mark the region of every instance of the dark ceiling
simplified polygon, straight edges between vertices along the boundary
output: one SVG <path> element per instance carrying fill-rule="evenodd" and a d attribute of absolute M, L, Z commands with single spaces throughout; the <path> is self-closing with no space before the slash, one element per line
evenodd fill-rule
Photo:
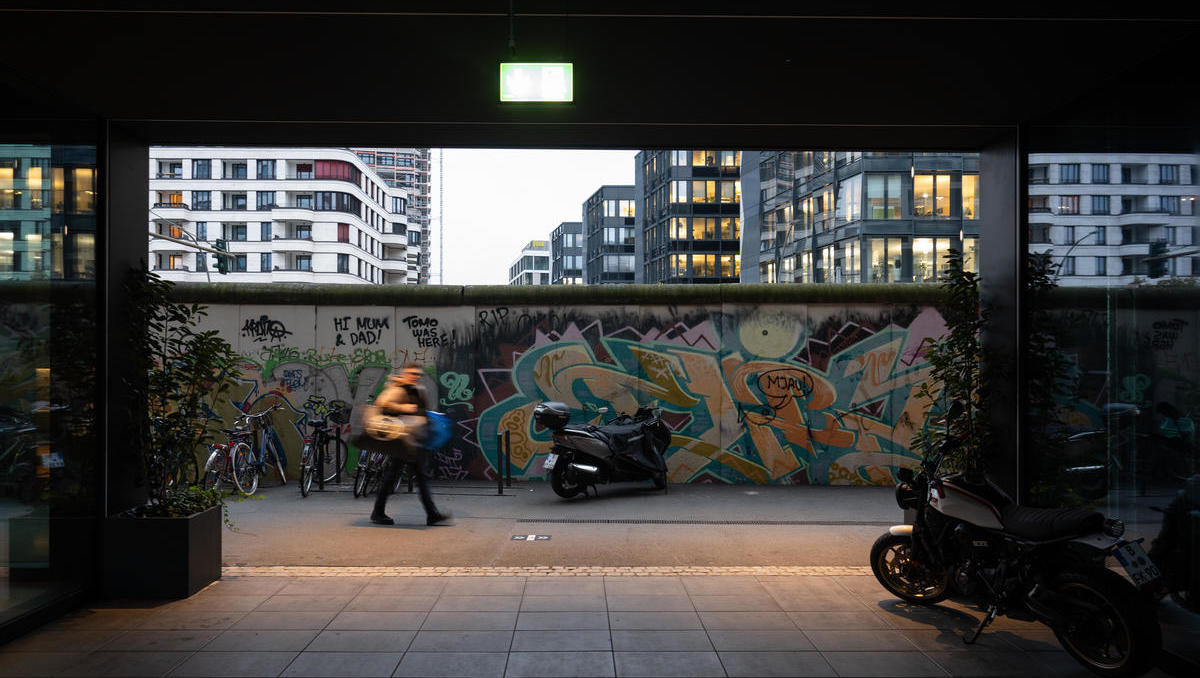
<path fill-rule="evenodd" d="M 1178 148 L 1197 122 L 1195 45 L 1200 32 L 1196 9 L 1161 11 L 1143 7 L 1141 19 L 1089 7 L 1087 17 L 1064 15 L 1041 5 L 1006 4 L 1002 14 L 958 6 L 944 12 L 922 4 L 923 17 L 900 16 L 898 8 L 877 3 L 823 3 L 820 9 L 796 3 L 737 3 L 734 10 L 692 3 L 515 2 L 516 57 L 530 60 L 563 58 L 575 63 L 576 101 L 571 105 L 540 106 L 497 103 L 498 63 L 508 55 L 508 2 L 417 3 L 344 1 L 336 3 L 272 3 L 181 3 L 192 10 L 160 10 L 155 3 L 42 3 L 0 4 L 0 99 L 4 116 L 22 118 L 108 118 L 155 143 L 236 143 L 648 147 L 714 143 L 744 147 L 912 147 L 975 147 L 999 130 L 1023 123 L 1040 145 L 1153 143 Z"/>

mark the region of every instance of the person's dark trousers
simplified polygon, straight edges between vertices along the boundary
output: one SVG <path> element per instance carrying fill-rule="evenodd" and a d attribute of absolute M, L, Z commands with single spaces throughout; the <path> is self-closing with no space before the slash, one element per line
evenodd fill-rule
<path fill-rule="evenodd" d="M 382 516 L 386 513 L 385 509 L 388 497 L 400 477 L 401 469 L 407 464 L 414 475 L 422 505 L 426 513 L 427 519 L 433 518 L 440 515 L 434 503 L 428 482 L 428 471 L 423 463 L 417 462 L 406 463 L 401 458 L 393 457 L 389 461 L 380 484 L 372 516 Z"/>

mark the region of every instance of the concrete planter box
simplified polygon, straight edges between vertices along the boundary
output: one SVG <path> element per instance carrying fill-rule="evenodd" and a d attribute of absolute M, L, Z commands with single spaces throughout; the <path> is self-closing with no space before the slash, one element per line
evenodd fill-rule
<path fill-rule="evenodd" d="M 175 518 L 147 518 L 109 517 L 104 520 L 102 531 L 102 595 L 110 597 L 141 598 L 186 598 L 221 576 L 221 506 L 216 506 L 191 516 Z"/>

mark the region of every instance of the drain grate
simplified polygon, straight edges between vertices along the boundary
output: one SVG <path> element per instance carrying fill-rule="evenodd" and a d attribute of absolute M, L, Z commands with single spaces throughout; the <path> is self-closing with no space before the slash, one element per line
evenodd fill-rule
<path fill-rule="evenodd" d="M 891 526 L 895 522 L 864 521 L 834 521 L 774 520 L 708 520 L 686 519 L 607 519 L 543 518 L 520 518 L 515 522 L 522 523 L 570 524 L 610 524 L 663 525 L 726 525 L 763 526 Z"/>

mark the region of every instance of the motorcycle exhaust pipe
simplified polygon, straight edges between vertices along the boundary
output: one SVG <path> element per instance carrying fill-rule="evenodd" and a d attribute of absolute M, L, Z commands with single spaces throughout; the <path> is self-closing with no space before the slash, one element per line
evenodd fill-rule
<path fill-rule="evenodd" d="M 577 474 L 585 474 L 594 476 L 599 474 L 599 468 L 593 465 L 574 463 L 570 463 L 569 468 Z"/>

